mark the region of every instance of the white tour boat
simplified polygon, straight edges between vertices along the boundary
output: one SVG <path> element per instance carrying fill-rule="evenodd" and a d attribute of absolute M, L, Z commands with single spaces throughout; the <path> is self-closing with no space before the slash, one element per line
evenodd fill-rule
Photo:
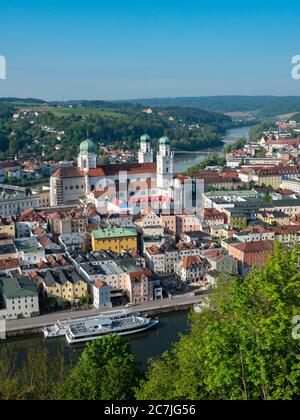
<path fill-rule="evenodd" d="M 69 344 L 73 344 L 86 342 L 96 340 L 106 335 L 112 334 L 123 335 L 129 335 L 134 334 L 151 329 L 158 324 L 158 320 L 151 319 L 138 313 L 131 312 L 124 316 L 119 318 L 111 316 L 109 313 L 100 318 L 77 323 L 70 326 L 66 334 L 66 339 Z"/>
<path fill-rule="evenodd" d="M 112 311 L 100 313 L 100 314 L 88 317 L 84 317 L 72 319 L 58 320 L 56 324 L 52 326 L 43 328 L 42 332 L 43 332 L 45 339 L 56 338 L 66 336 L 67 332 L 72 326 L 79 325 L 83 324 L 89 321 L 93 321 L 97 322 L 103 319 L 109 318 L 113 320 L 129 319 L 127 318 L 136 314 L 136 312 L 128 310 L 115 310 L 117 311 Z"/>

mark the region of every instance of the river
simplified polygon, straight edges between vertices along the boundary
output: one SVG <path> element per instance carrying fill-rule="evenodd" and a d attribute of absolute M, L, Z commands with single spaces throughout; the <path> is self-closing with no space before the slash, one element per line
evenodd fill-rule
<path fill-rule="evenodd" d="M 205 149 L 201 151 L 197 152 L 175 152 L 175 172 L 181 173 L 186 171 L 189 168 L 200 163 L 208 156 L 208 152 L 216 154 L 220 156 L 224 156 L 224 147 L 228 144 L 232 143 L 234 139 L 238 139 L 244 137 L 249 139 L 250 131 L 253 126 L 245 126 L 227 130 L 226 134 L 223 140 L 225 146 L 209 149 Z"/>
<path fill-rule="evenodd" d="M 172 347 L 172 344 L 178 340 L 180 334 L 188 332 L 189 328 L 189 312 L 183 311 L 170 314 L 162 315 L 158 317 L 160 321 L 157 328 L 132 336 L 128 337 L 134 355 L 143 368 L 147 368 L 147 363 L 150 358 L 156 357 L 161 355 Z M 41 346 L 49 350 L 50 353 L 54 354 L 58 351 L 63 351 L 67 360 L 77 361 L 85 346 L 79 348 L 69 347 L 66 343 L 65 337 L 46 341 L 40 335 L 25 338 L 11 339 L 6 341 L 0 342 L 0 346 L 6 347 L 10 353 L 14 353 L 17 355 L 19 364 L 25 356 L 29 348 L 37 349 Z"/>

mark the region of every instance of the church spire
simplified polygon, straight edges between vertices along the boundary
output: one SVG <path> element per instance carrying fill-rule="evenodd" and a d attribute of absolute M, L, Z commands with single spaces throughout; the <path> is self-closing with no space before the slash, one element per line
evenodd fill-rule
<path fill-rule="evenodd" d="M 139 163 L 153 163 L 153 152 L 151 144 L 151 139 L 149 135 L 148 134 L 144 134 L 140 139 L 140 147 L 138 155 L 138 159 Z"/>

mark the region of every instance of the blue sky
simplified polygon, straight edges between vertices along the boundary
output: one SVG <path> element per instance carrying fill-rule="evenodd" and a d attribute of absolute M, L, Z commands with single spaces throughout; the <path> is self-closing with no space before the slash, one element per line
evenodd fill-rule
<path fill-rule="evenodd" d="M 300 82 L 291 79 L 292 57 L 300 52 L 300 0 L 209 0 L 153 0 L 147 2 L 143 0 L 10 0 L 0 5 L 0 55 L 5 56 L 7 63 L 7 80 L 0 80 L 0 96 L 41 97 L 47 99 L 116 99 L 149 97 L 225 95 L 246 94 L 300 95 Z"/>

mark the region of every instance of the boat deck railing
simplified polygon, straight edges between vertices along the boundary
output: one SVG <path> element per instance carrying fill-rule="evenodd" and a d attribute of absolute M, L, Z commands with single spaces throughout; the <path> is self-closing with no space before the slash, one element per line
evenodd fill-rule
<path fill-rule="evenodd" d="M 83 322 L 96 320 L 100 318 L 112 318 L 116 319 L 125 318 L 129 317 L 133 315 L 138 316 L 137 312 L 133 311 L 125 310 L 121 310 L 119 311 L 112 311 L 100 313 L 96 315 L 93 316 L 70 319 L 60 320 L 57 321 L 57 325 L 60 327 L 65 327 Z"/>
<path fill-rule="evenodd" d="M 107 325 L 101 326 L 100 323 L 97 329 L 97 326 L 88 328 L 84 323 L 74 325 L 69 328 L 69 330 L 73 336 L 83 335 L 88 333 L 92 333 L 107 332 L 123 329 L 130 328 L 135 325 L 138 326 L 148 323 L 150 319 L 133 317 L 129 318 L 119 321 L 114 321 L 111 325 Z"/>

